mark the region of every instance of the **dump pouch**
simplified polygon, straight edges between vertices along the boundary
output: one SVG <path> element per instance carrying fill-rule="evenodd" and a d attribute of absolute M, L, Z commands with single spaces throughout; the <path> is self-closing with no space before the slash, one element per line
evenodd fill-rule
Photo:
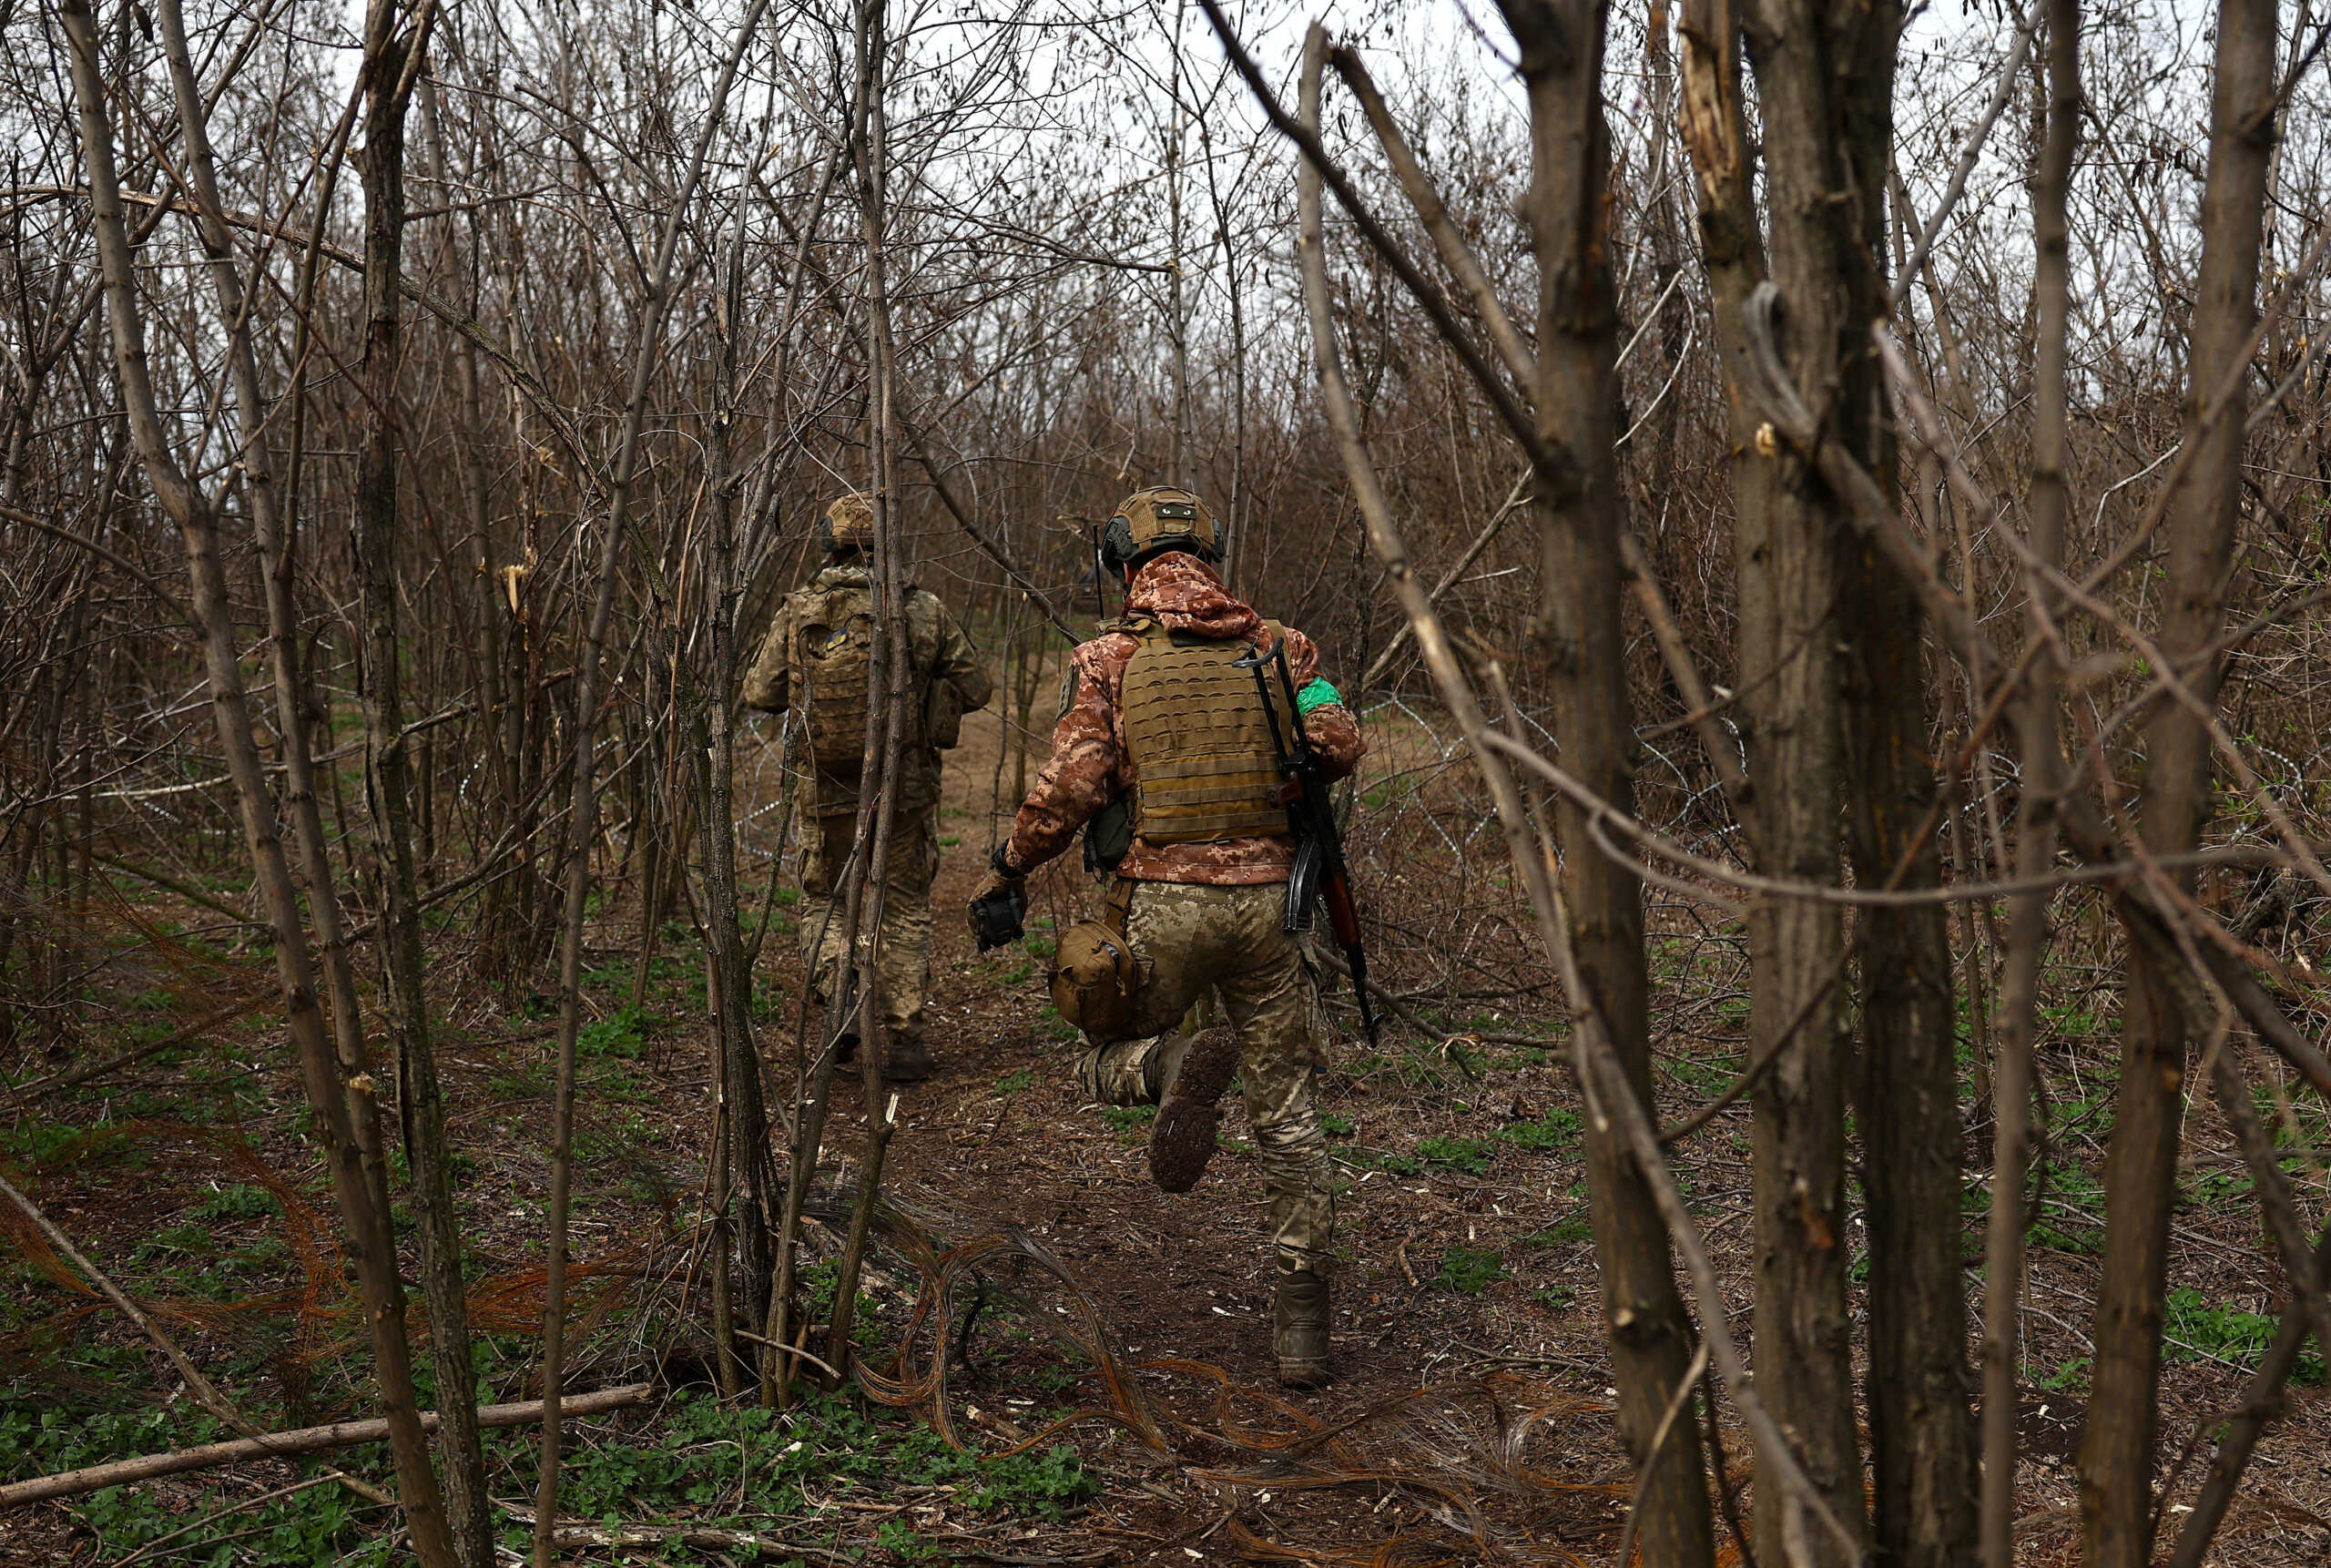
<path fill-rule="evenodd" d="M 1049 983 L 1054 1005 L 1062 1017 L 1097 1043 L 1117 1039 L 1132 1018 L 1140 983 L 1138 966 L 1124 931 L 1135 883 L 1122 877 L 1114 883 L 1101 917 L 1075 921 L 1061 934 Z"/>

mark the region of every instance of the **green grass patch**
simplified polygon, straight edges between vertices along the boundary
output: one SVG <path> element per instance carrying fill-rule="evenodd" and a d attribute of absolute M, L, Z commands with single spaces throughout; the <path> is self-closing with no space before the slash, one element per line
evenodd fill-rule
<path fill-rule="evenodd" d="M 1493 1250 L 1457 1243 L 1445 1250 L 1432 1284 L 1435 1288 L 1470 1296 L 1481 1295 L 1489 1286 L 1506 1276 L 1500 1255 Z"/>
<path fill-rule="evenodd" d="M 1551 1226 L 1522 1238 L 1520 1245 L 1535 1248 L 1547 1248 L 1592 1240 L 1593 1234 L 1591 1221 L 1587 1214 L 1583 1211 L 1568 1216 Z"/>
<path fill-rule="evenodd" d="M 2192 1361 L 2214 1356 L 2249 1371 L 2257 1366 L 2275 1338 L 2280 1322 L 2275 1316 L 2216 1305 L 2190 1286 L 2172 1289 L 2164 1299 L 2163 1361 Z M 2326 1381 L 2326 1364 L 2320 1354 L 2303 1353 L 2293 1375 L 2293 1382 L 2319 1385 Z"/>
<path fill-rule="evenodd" d="M 1488 1171 L 1491 1158 L 1490 1145 L 1486 1140 L 1461 1137 L 1436 1138 L 1420 1139 L 1416 1147 L 1416 1156 L 1423 1162 L 1478 1176 Z"/>
<path fill-rule="evenodd" d="M 2081 1256 L 2102 1257 L 2106 1235 L 2102 1221 L 2104 1199 L 2101 1183 L 2078 1164 L 2051 1163 L 2036 1178 L 2027 1229 L 2027 1246 Z"/>
<path fill-rule="evenodd" d="M 185 1223 L 151 1233 L 135 1245 L 131 1256 L 137 1262 L 168 1264 L 182 1260 L 206 1260 L 217 1256 L 218 1247 L 209 1227 L 198 1223 Z"/>
<path fill-rule="evenodd" d="M 1565 1149 L 1576 1143 L 1583 1124 L 1578 1115 L 1566 1109 L 1552 1108 L 1535 1121 L 1513 1123 L 1499 1129 L 1494 1135 L 1497 1140 L 1515 1147 L 1536 1151 Z"/>
<path fill-rule="evenodd" d="M 951 1511 L 1057 1522 L 1096 1492 L 1072 1448 L 991 1458 L 952 1449 L 919 1421 L 816 1394 L 789 1412 L 723 1407 L 716 1399 L 681 1392 L 645 1432 L 617 1434 L 571 1446 L 560 1476 L 563 1506 L 585 1519 L 678 1520 L 746 1530 L 809 1514 L 807 1497 L 877 1499 L 900 1485 L 952 1487 Z M 397 1560 L 382 1517 L 335 1485 L 321 1485 L 201 1524 L 199 1514 L 173 1513 L 147 1489 L 110 1487 L 68 1505 L 96 1541 L 96 1561 L 116 1561 L 170 1535 L 145 1562 L 174 1564 L 342 1563 L 370 1567 Z M 0 1400 L 0 1477 L 12 1480 L 207 1441 L 227 1434 L 199 1412 L 163 1410 L 73 1411 L 21 1387 Z M 498 1492 L 531 1491 L 535 1450 L 527 1431 L 488 1432 L 488 1466 Z M 336 1451 L 330 1462 L 381 1483 L 390 1480 L 385 1444 Z M 504 1522 L 502 1544 L 524 1551 L 526 1529 Z M 318 1461 L 300 1461 L 302 1477 L 316 1475 Z M 910 1532 L 893 1545 L 919 1545 Z"/>
<path fill-rule="evenodd" d="M 249 1184 L 237 1183 L 226 1186 L 209 1194 L 190 1211 L 194 1217 L 203 1219 L 246 1219 L 280 1214 L 280 1207 L 276 1198 L 263 1188 Z"/>
<path fill-rule="evenodd" d="M 2040 1387 L 2054 1391 L 2069 1392 L 2084 1395 L 2088 1391 L 2092 1362 L 2089 1357 L 2078 1357 L 2065 1361 L 2053 1372 L 2040 1380 Z"/>
<path fill-rule="evenodd" d="M 577 1056 L 582 1058 L 635 1060 L 642 1054 L 646 1042 L 646 1033 L 657 1021 L 642 1009 L 626 1005 L 609 1016 L 583 1026 L 576 1037 Z"/>

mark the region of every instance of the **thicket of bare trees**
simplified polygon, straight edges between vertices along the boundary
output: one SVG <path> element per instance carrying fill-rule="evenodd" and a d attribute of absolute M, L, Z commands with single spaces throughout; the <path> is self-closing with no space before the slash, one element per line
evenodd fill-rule
<path fill-rule="evenodd" d="M 1196 8 L 716 6 L 58 5 L 2 17 L 9 135 L 0 487 L 0 1040 L 29 1096 L 111 1071 L 79 1008 L 122 936 L 121 891 L 161 890 L 265 948 L 300 1065 L 357 1282 L 412 1548 L 432 1566 L 493 1559 L 475 1410 L 448 1398 L 433 1450 L 422 1429 L 392 1201 L 405 1195 L 438 1390 L 469 1387 L 462 1237 L 431 1031 L 454 985 L 556 1003 L 535 1561 L 555 1553 L 571 1168 L 586 933 L 625 921 L 642 962 L 678 919 L 704 950 L 716 1096 L 706 1311 L 724 1395 L 781 1403 L 800 1377 L 850 1369 L 851 1311 L 891 1124 L 871 1115 L 831 1319 L 810 1348 L 794 1255 L 848 1028 L 878 1037 L 871 953 L 830 1011 L 754 993 L 789 801 L 748 815 L 737 782 L 786 754 L 735 715 L 739 667 L 834 491 L 874 492 L 886 642 L 842 915 L 846 932 L 877 928 L 903 724 L 905 585 L 940 588 L 997 663 L 1006 737 L 989 793 L 1008 806 L 1049 728 L 1053 657 L 1096 615 L 1089 528 L 1136 483 L 1196 484 L 1228 520 L 1232 584 L 1318 638 L 1340 679 L 1438 738 L 1356 793 L 1353 832 L 1387 898 L 1370 911 L 1399 1017 L 1428 1033 L 1479 1001 L 1563 1018 L 1586 1124 L 1595 1253 L 1643 1562 L 1701 1568 L 1732 1534 L 1766 1563 L 2014 1562 L 2027 1235 L 2045 1154 L 2051 1008 L 2086 973 L 2120 1000 L 2080 1508 L 2084 1563 L 2135 1568 L 2162 1550 L 2162 1329 L 2178 1167 L 2205 1117 L 2238 1147 L 2282 1303 L 2280 1334 L 2215 1437 L 2170 1560 L 2200 1564 L 2310 1334 L 2331 1346 L 2323 1161 L 2302 1105 L 2331 1091 L 2318 972 L 2326 768 L 2324 25 L 2306 4 L 2035 4 L 1993 18 L 1795 0 L 1699 0 L 1619 12 L 1583 0 L 1501 0 L 1498 37 L 1467 15 L 1298 17 Z M 1667 1154 L 1746 1108 L 1752 1135 L 1754 1316 L 1741 1326 Z M 1690 1051 L 1661 944 L 1688 928 L 1735 956 L 1750 1003 L 1730 1087 L 1680 1104 L 1661 1064 Z M 1753 1521 L 1720 1459 L 1726 1420 L 1754 1447 Z"/>

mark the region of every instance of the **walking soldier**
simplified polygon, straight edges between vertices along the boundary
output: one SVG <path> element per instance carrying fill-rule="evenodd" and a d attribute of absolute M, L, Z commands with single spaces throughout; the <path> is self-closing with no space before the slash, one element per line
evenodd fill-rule
<path fill-rule="evenodd" d="M 1214 1147 L 1219 1100 L 1235 1074 L 1241 1085 L 1267 1190 L 1276 1278 L 1274 1349 L 1282 1383 L 1311 1387 L 1327 1379 L 1334 1209 L 1326 1146 L 1311 1081 L 1326 1057 L 1327 1032 L 1313 980 L 1288 916 L 1295 860 L 1274 735 L 1306 737 L 1322 774 L 1348 776 L 1364 750 L 1355 718 L 1319 672 L 1317 647 L 1303 634 L 1268 621 L 1232 595 L 1214 570 L 1219 537 L 1206 507 L 1186 490 L 1145 489 L 1124 501 L 1103 535 L 1104 562 L 1127 582 L 1124 617 L 1074 651 L 1052 750 L 973 903 L 1006 896 L 1086 826 L 1088 860 L 1114 873 L 1104 917 L 1063 932 L 1052 987 L 1056 1006 L 1086 1034 L 1077 1076 L 1086 1095 L 1105 1104 L 1159 1104 L 1150 1150 L 1153 1176 L 1169 1192 L 1193 1187 Z M 1175 1027 L 1209 993 L 1217 994 L 1230 1025 L 1186 1039 Z M 1257 661 L 1283 649 L 1288 676 L 1276 686 L 1256 678 Z"/>
<path fill-rule="evenodd" d="M 743 701 L 766 711 L 793 710 L 801 721 L 812 784 L 802 824 L 800 932 L 814 997 L 823 1006 L 831 1001 L 843 946 L 838 890 L 853 840 L 868 714 L 868 670 L 880 628 L 865 549 L 871 544 L 873 515 L 870 497 L 855 493 L 832 502 L 818 527 L 826 559 L 809 584 L 784 598 L 744 684 Z M 960 626 L 936 596 L 910 585 L 904 601 L 910 673 L 905 733 L 888 860 L 878 977 L 888 1051 L 884 1075 L 901 1082 L 926 1077 L 934 1064 L 921 1033 L 929 976 L 930 891 L 937 871 L 941 751 L 956 746 L 962 714 L 983 708 L 993 693 L 991 677 Z M 843 1061 L 855 1053 L 855 1033 L 843 1036 Z"/>

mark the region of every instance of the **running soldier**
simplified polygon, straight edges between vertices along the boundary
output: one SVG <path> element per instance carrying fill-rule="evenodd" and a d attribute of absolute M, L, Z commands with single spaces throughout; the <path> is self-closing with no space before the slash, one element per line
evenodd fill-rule
<path fill-rule="evenodd" d="M 1087 826 L 1088 856 L 1114 872 L 1105 917 L 1064 932 L 1053 985 L 1056 1005 L 1086 1033 L 1078 1082 L 1092 1099 L 1111 1105 L 1159 1105 L 1150 1148 L 1152 1176 L 1169 1192 L 1195 1186 L 1215 1145 L 1218 1102 L 1235 1074 L 1241 1085 L 1269 1200 L 1275 1273 L 1274 1351 L 1282 1384 L 1311 1388 L 1328 1380 L 1334 1211 L 1325 1138 L 1313 1092 L 1314 1070 L 1325 1064 L 1328 1032 L 1306 956 L 1286 927 L 1288 882 L 1294 861 L 1270 724 L 1250 661 L 1284 643 L 1296 700 L 1271 696 L 1282 735 L 1300 722 L 1329 778 L 1349 776 L 1365 748 L 1354 717 L 1319 672 L 1318 648 L 1304 634 L 1272 624 L 1231 594 L 1215 571 L 1220 539 L 1207 508 L 1187 491 L 1159 487 L 1128 496 L 1110 521 L 1101 546 L 1105 565 L 1127 582 L 1124 617 L 1074 651 L 1051 753 L 974 901 L 1008 892 Z M 1176 1026 L 1208 993 L 1217 993 L 1230 1026 L 1186 1038 Z"/>
<path fill-rule="evenodd" d="M 872 542 L 873 513 L 870 497 L 853 493 L 833 502 L 818 524 L 825 561 L 809 584 L 785 596 L 743 686 L 746 705 L 771 712 L 793 708 L 801 721 L 812 787 L 802 814 L 800 934 L 814 997 L 822 1007 L 830 1002 L 842 948 L 842 911 L 835 895 L 852 846 L 868 713 L 867 674 L 879 628 L 866 548 Z M 993 694 L 991 677 L 960 626 L 934 595 L 910 585 L 905 596 L 911 700 L 888 859 L 879 975 L 888 1053 L 883 1074 L 899 1082 L 924 1079 L 935 1065 L 922 1034 L 929 975 L 930 891 L 937 871 L 941 752 L 957 745 L 962 715 L 982 708 Z M 851 1060 L 857 1044 L 855 1032 L 843 1035 L 841 1060 Z"/>

